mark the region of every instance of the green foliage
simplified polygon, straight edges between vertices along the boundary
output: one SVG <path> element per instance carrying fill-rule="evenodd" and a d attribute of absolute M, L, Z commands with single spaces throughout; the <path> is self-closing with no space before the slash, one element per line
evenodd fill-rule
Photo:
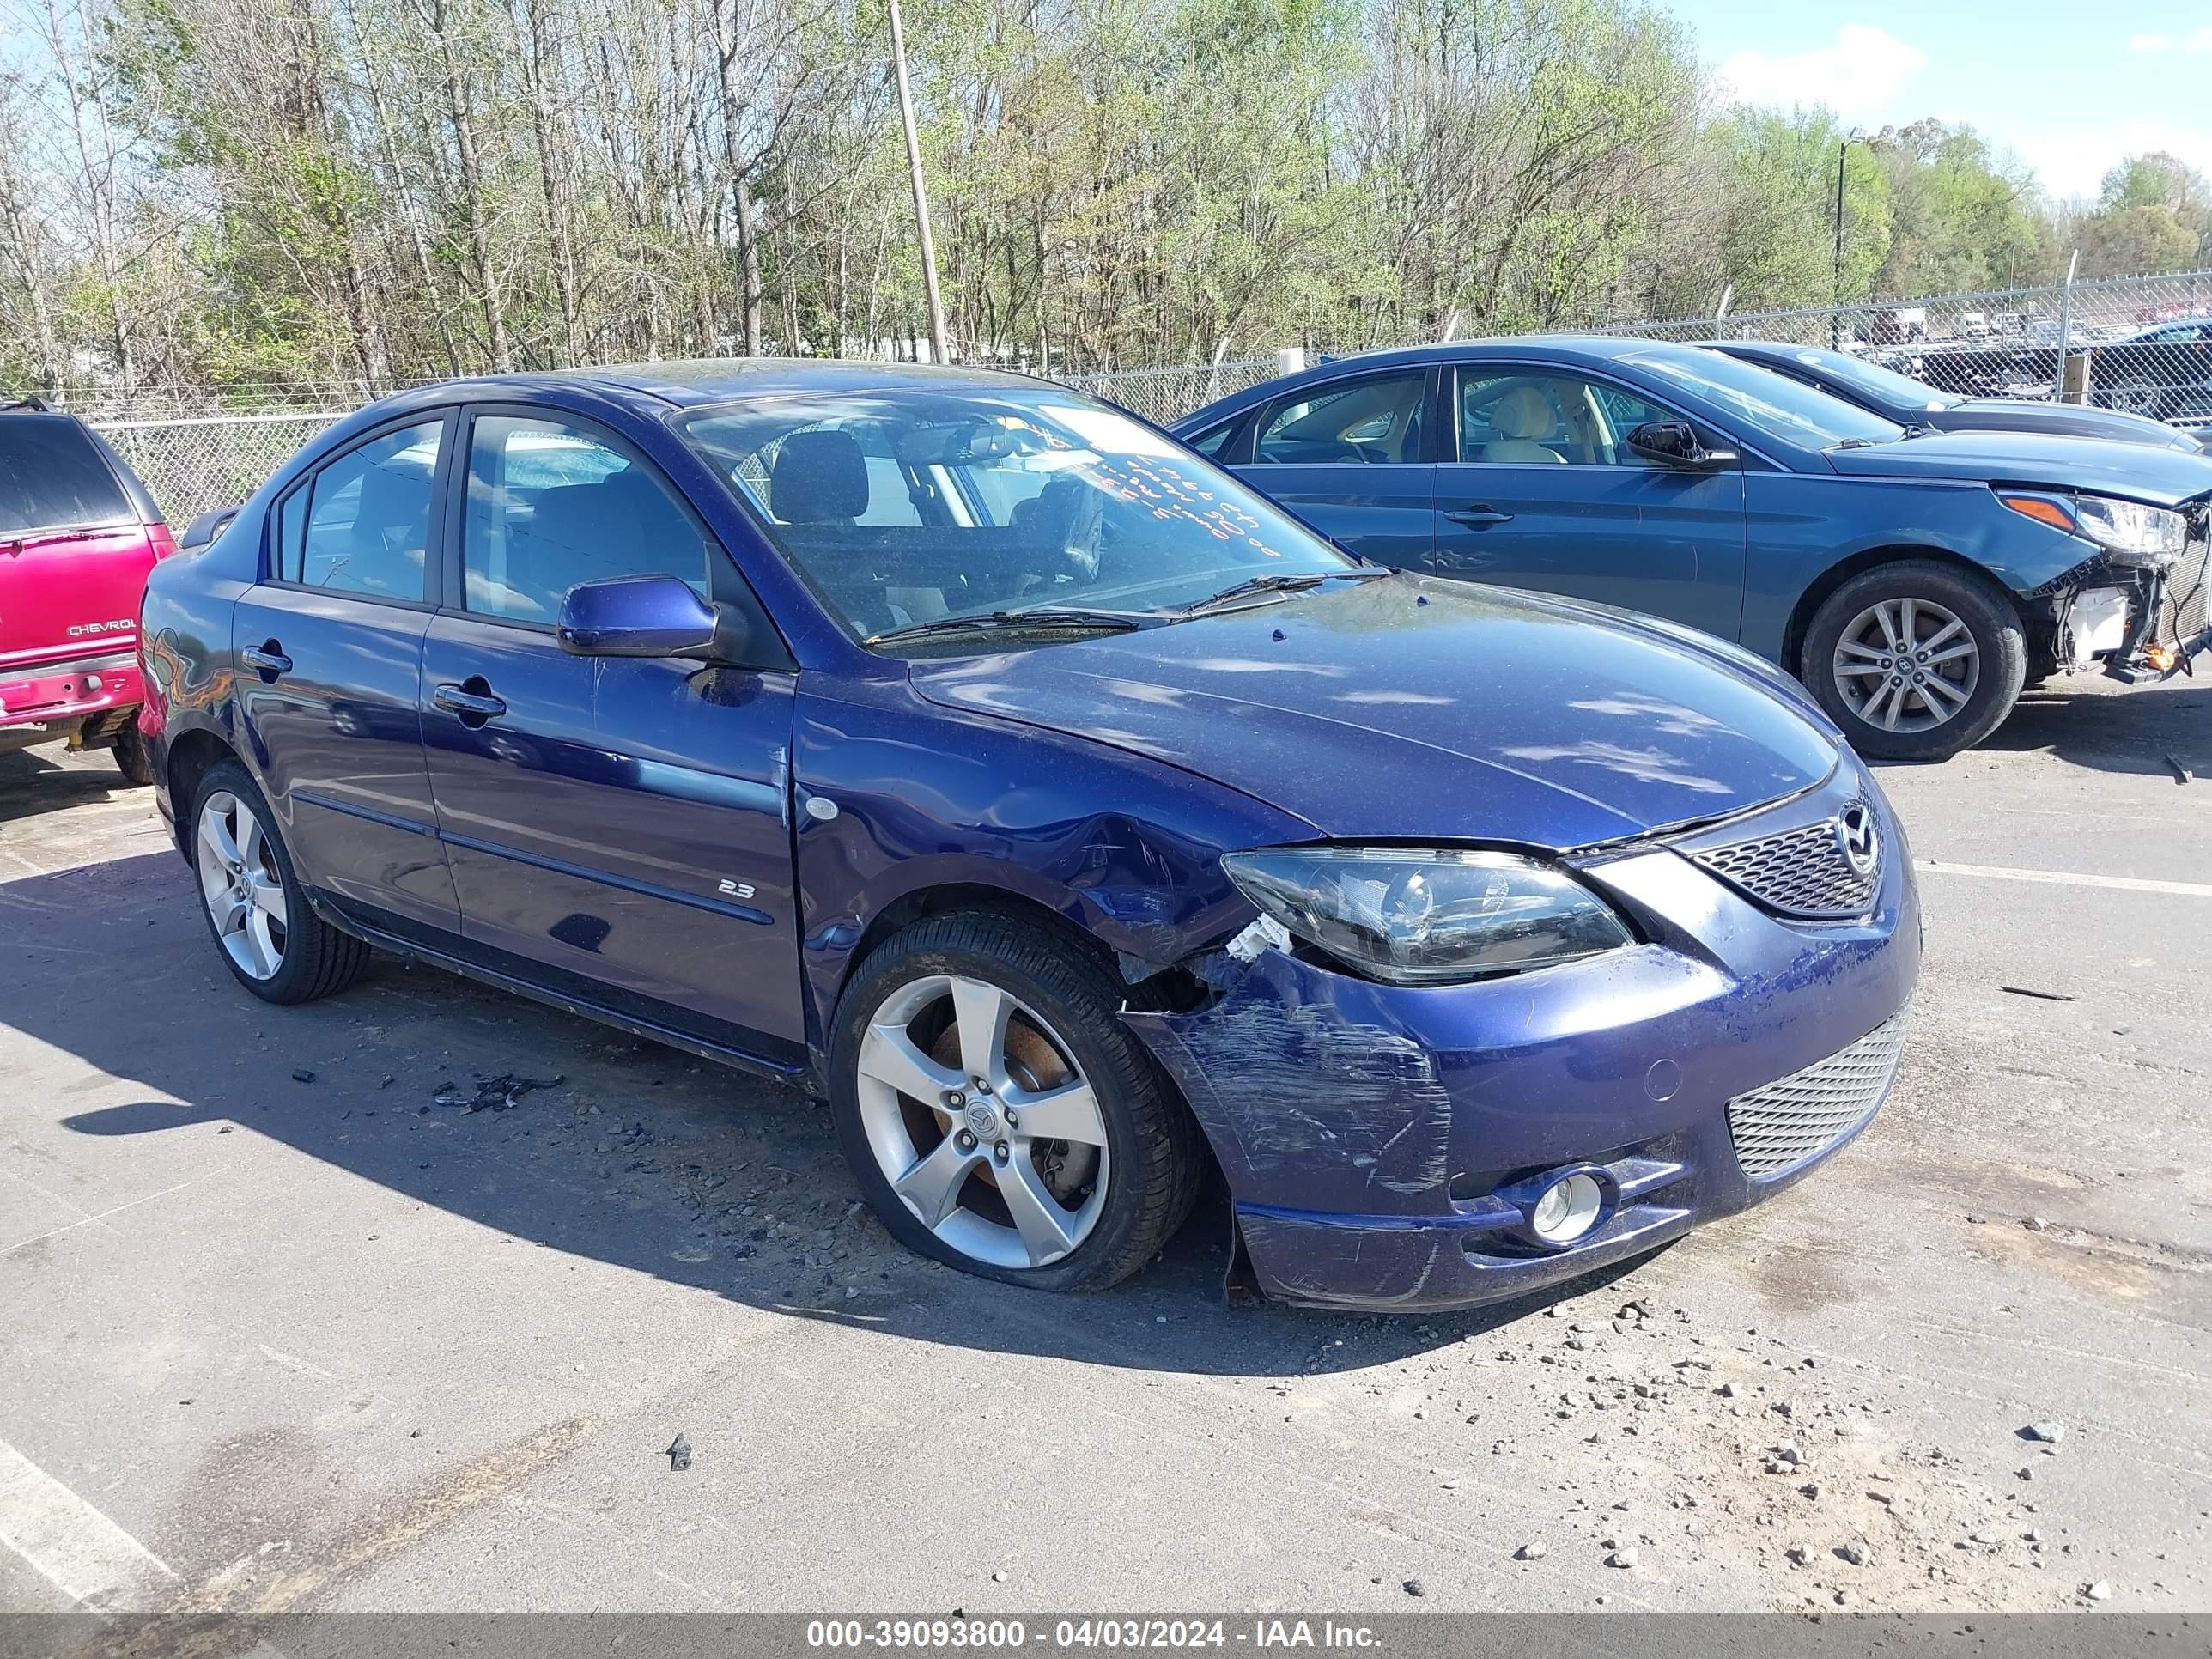
<path fill-rule="evenodd" d="M 945 307 L 962 356 L 1063 370 L 1182 362 L 1304 343 L 1324 349 L 1709 311 L 1730 288 L 1738 311 L 2049 279 L 2063 253 L 2031 183 L 1968 131 L 1929 121 L 1864 137 L 1823 111 L 1710 110 L 1696 43 L 1656 0 L 908 0 L 903 14 Z M 121 137 L 112 213 L 94 214 L 58 95 L 0 114 L 47 121 L 33 167 L 0 175 L 54 206 L 56 232 L 0 270 L 0 374 L 25 375 L 73 349 L 154 381 L 358 386 L 478 368 L 700 352 L 905 353 L 924 331 L 921 278 L 880 0 L 60 0 L 80 46 L 64 78 Z M 2212 208 L 2203 181 L 2170 157 L 2140 156 L 2116 170 L 2080 234 L 2093 269 L 2150 269 L 2205 257 Z M 1835 192 L 1839 155 L 1844 174 L 1840 272 Z"/>

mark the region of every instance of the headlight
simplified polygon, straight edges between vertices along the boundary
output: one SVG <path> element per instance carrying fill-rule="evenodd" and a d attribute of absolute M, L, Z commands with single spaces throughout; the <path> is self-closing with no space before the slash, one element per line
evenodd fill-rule
<path fill-rule="evenodd" d="M 2189 522 L 2185 514 L 2139 503 L 2095 495 L 2069 497 L 2036 494 L 2003 494 L 1999 497 L 2010 509 L 2098 544 L 2114 564 L 2163 568 L 2176 562 L 2186 545 Z"/>
<path fill-rule="evenodd" d="M 1510 854 L 1495 852 L 1331 847 L 1262 849 L 1225 855 L 1224 866 L 1245 895 L 1298 938 L 1382 980 L 1401 984 L 1434 984 L 1506 974 L 1584 957 L 1634 942 L 1626 925 L 1606 902 L 1565 872 Z"/>

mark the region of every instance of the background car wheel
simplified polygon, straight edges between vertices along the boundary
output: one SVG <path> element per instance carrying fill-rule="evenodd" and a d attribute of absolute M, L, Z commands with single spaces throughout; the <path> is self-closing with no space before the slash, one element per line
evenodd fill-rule
<path fill-rule="evenodd" d="M 118 770 L 130 785 L 149 787 L 155 781 L 152 768 L 144 738 L 138 727 L 134 709 L 116 734 L 112 747 L 112 757 Z"/>
<path fill-rule="evenodd" d="M 831 1103 L 840 1137 L 865 1196 L 890 1231 L 913 1249 L 972 1273 L 1058 1291 L 1103 1290 L 1135 1273 L 1165 1243 L 1193 1206 L 1204 1162 L 1197 1126 L 1141 1044 L 1118 1019 L 1119 990 L 1101 967 L 1044 928 L 1011 916 L 977 912 L 931 918 L 895 934 L 863 961 L 842 995 L 835 1018 L 830 1067 Z"/>
<path fill-rule="evenodd" d="M 1905 561 L 1876 568 L 1848 580 L 1820 606 L 1812 620 L 1800 655 L 1799 675 L 1859 752 L 1870 757 L 1919 761 L 1942 760 L 1985 738 L 2010 714 L 2027 678 L 2025 633 L 2011 601 L 1993 584 L 1947 565 L 1928 561 Z"/>
<path fill-rule="evenodd" d="M 244 768 L 228 760 L 209 769 L 191 809 L 190 850 L 204 910 L 218 950 L 239 981 L 255 994 L 275 1004 L 297 1004 L 333 994 L 354 981 L 367 964 L 370 951 L 364 943 L 335 929 L 313 914 L 265 804 Z"/>

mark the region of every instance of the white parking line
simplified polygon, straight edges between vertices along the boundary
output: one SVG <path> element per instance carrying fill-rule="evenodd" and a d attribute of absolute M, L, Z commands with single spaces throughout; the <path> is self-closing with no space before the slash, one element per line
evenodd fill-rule
<path fill-rule="evenodd" d="M 1954 863 L 1935 860 L 1919 860 L 1916 867 L 1935 873 L 2021 881 L 2030 883 L 2129 890 L 2184 896 L 2212 897 L 2212 884 Z"/>
<path fill-rule="evenodd" d="M 119 1527 L 8 1444 L 0 1440 L 0 1541 L 72 1600 L 111 1607 L 127 1603 L 131 1591 L 150 1574 L 174 1581 L 179 1575 Z"/>

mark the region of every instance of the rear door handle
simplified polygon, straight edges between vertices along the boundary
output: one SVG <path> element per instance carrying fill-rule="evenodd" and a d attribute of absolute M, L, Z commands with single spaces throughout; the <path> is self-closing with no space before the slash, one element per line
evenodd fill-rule
<path fill-rule="evenodd" d="M 294 665 L 291 659 L 282 652 L 277 641 L 270 639 L 263 647 L 246 647 L 239 653 L 240 661 L 271 683 L 279 675 L 290 672 Z"/>
<path fill-rule="evenodd" d="M 479 724 L 506 713 L 507 706 L 502 699 L 489 693 L 488 688 L 481 691 L 470 690 L 466 685 L 448 683 L 437 685 L 431 699 L 437 708 L 457 715 L 466 724 Z M 483 685 L 482 679 L 472 679 L 472 684 Z"/>
<path fill-rule="evenodd" d="M 1444 516 L 1451 521 L 1473 529 L 1512 521 L 1513 514 L 1483 507 L 1478 507 L 1447 513 Z"/>

